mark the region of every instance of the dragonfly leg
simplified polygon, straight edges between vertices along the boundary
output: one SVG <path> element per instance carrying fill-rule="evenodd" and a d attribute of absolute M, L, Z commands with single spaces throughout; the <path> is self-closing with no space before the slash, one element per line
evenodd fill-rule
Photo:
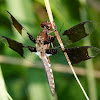
<path fill-rule="evenodd" d="M 51 43 L 50 43 L 52 48 L 54 48 L 52 41 Z"/>
<path fill-rule="evenodd" d="M 47 44 L 48 44 L 54 41 L 56 37 L 57 36 L 50 36 L 45 42 L 44 40 L 44 45 Z"/>

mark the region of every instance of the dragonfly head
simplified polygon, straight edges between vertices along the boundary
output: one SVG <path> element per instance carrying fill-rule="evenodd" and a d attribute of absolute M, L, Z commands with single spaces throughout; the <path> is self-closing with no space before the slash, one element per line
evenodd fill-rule
<path fill-rule="evenodd" d="M 52 23 L 51 25 L 50 21 L 45 21 L 41 23 L 41 27 L 44 28 L 49 29 L 47 30 L 52 30 Z"/>

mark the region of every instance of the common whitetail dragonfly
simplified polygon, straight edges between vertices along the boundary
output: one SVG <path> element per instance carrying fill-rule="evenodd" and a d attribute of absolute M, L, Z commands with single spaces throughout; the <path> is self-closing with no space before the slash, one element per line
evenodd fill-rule
<path fill-rule="evenodd" d="M 57 36 L 52 36 L 49 34 L 55 31 L 54 29 L 52 32 L 52 26 L 50 22 L 48 21 L 43 22 L 42 21 L 41 26 L 43 29 L 39 34 L 36 39 L 18 22 L 12 15 L 12 14 L 7 11 L 8 14 L 10 18 L 13 25 L 20 34 L 26 41 L 29 45 L 28 46 L 11 39 L 7 37 L 3 36 L 0 37 L 0 41 L 7 45 L 10 48 L 18 53 L 23 57 L 26 59 L 27 59 L 30 61 L 32 61 L 32 56 L 33 58 L 34 54 L 37 54 L 41 59 L 45 68 L 46 73 L 49 85 L 52 95 L 54 95 L 55 91 L 55 86 L 53 74 L 49 57 L 50 55 L 54 55 L 58 53 L 59 51 L 59 47 L 58 49 L 53 47 L 52 44 L 54 41 L 56 37 Z M 68 40 L 67 39 L 66 43 L 71 43 L 69 44 L 76 42 L 89 35 L 92 31 L 91 32 L 90 26 L 92 29 L 93 30 L 94 30 L 93 27 L 91 27 L 93 24 L 94 23 L 96 23 L 93 21 L 85 21 L 69 29 L 64 31 L 63 34 L 64 35 L 66 35 Z M 96 48 L 97 47 L 87 46 L 82 46 L 80 47 L 71 48 L 67 48 L 62 52 L 67 52 L 68 55 L 72 64 L 75 64 L 85 60 L 89 59 L 94 56 L 89 55 L 89 53 L 88 49 L 93 50 L 95 52 L 100 51 L 100 49 Z M 30 41 L 31 42 L 36 44 L 36 47 L 30 46 Z M 27 52 L 29 52 L 29 60 L 27 56 L 27 55 Z M 52 48 L 49 47 L 51 46 Z"/>

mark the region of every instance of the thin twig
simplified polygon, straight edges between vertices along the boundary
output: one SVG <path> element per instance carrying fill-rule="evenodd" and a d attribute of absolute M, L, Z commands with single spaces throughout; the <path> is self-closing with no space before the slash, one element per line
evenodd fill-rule
<path fill-rule="evenodd" d="M 52 14 L 49 2 L 49 0 L 44 0 L 45 2 L 45 4 L 49 18 L 52 25 L 53 29 L 55 29 L 55 34 L 60 45 L 63 51 L 65 50 L 64 46 L 59 35 L 57 29 L 56 31 L 56 26 L 55 26 Z M 76 79 L 84 94 L 87 100 L 89 100 L 89 98 L 86 93 L 78 78 L 74 70 L 69 58 L 66 52 L 64 52 L 66 58 L 71 69 Z"/>

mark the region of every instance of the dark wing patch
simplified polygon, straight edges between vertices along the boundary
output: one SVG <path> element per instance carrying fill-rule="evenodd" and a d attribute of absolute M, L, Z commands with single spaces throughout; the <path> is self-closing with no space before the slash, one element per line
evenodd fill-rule
<path fill-rule="evenodd" d="M 24 48 L 23 44 L 13 40 L 4 36 L 1 37 L 4 39 L 2 39 L 4 43 L 8 45 L 9 47 L 10 48 L 18 53 L 23 57 L 24 52 L 23 51 L 23 46 Z"/>
<path fill-rule="evenodd" d="M 32 52 L 37 52 L 36 48 L 35 47 L 27 46 L 25 47 L 27 48 Z"/>
<path fill-rule="evenodd" d="M 33 53 L 36 52 L 36 48 L 29 46 L 24 46 L 23 44 L 9 38 L 4 36 L 1 37 L 0 38 L 1 43 L 2 42 L 7 46 L 18 53 L 19 54 L 24 58 L 29 61 L 33 63 L 35 62 L 35 58 L 38 56 Z"/>
<path fill-rule="evenodd" d="M 32 42 L 33 41 L 35 44 L 36 42 L 36 41 L 34 37 L 30 34 L 27 32 L 28 36 Z"/>
<path fill-rule="evenodd" d="M 17 30 L 22 36 L 22 31 L 23 27 L 22 26 L 11 14 L 7 11 L 8 14 L 10 15 L 13 26 L 14 26 Z"/>
<path fill-rule="evenodd" d="M 67 53 L 72 64 L 75 64 L 80 62 L 91 58 L 88 54 L 88 50 L 87 49 L 91 47 L 85 46 L 87 47 L 83 47 L 69 48 L 64 50 L 67 52 Z"/>
<path fill-rule="evenodd" d="M 63 35 L 67 35 L 68 39 L 68 40 L 65 41 L 70 43 L 69 44 L 76 42 L 87 36 L 94 31 L 96 26 L 97 26 L 97 23 L 94 21 L 86 21 L 84 22 L 83 22 L 67 30 L 63 32 Z"/>
<path fill-rule="evenodd" d="M 32 42 L 36 43 L 36 41 L 34 37 L 30 34 L 29 33 L 17 20 L 13 17 L 11 13 L 7 11 L 7 13 L 13 25 L 20 34 L 26 41 L 27 42 L 29 42 L 29 38 Z"/>
<path fill-rule="evenodd" d="M 100 54 L 100 49 L 96 48 L 97 47 L 87 46 L 80 46 L 82 47 L 69 48 L 65 49 L 65 53 L 66 51 L 72 64 L 75 64 L 85 60 L 91 59 L 89 58 L 94 57 L 99 54 Z"/>
<path fill-rule="evenodd" d="M 46 49 L 45 53 L 46 52 L 48 54 L 53 54 L 51 55 L 57 54 L 57 49 Z"/>

